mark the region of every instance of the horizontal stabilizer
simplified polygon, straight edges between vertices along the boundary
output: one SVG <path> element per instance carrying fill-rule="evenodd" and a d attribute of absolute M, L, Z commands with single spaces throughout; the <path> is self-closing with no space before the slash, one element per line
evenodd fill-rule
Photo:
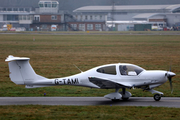
<path fill-rule="evenodd" d="M 7 62 L 14 61 L 29 60 L 31 58 L 21 57 L 15 57 L 11 55 L 9 55 L 5 61 Z"/>

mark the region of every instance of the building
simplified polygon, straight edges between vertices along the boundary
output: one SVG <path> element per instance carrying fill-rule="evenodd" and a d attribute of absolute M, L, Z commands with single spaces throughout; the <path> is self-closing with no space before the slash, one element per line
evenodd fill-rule
<path fill-rule="evenodd" d="M 4 7 L 0 9 L 0 26 L 2 26 L 5 24 L 12 24 L 14 28 L 15 27 L 24 27 L 28 30 L 32 31 L 36 30 L 37 31 L 47 31 L 51 30 L 51 26 L 53 25 L 57 25 L 57 30 L 71 30 L 76 31 L 74 30 L 89 31 L 93 31 L 104 30 L 105 28 L 105 15 L 101 15 L 94 18 L 93 19 L 91 15 L 89 19 L 88 17 L 90 16 L 84 15 L 79 15 L 81 16 L 74 15 L 71 13 L 67 11 L 63 11 L 59 10 L 59 2 L 56 0 L 39 0 L 39 2 L 37 3 L 39 7 L 36 8 L 32 7 L 12 7 L 14 8 L 8 7 Z"/>
<path fill-rule="evenodd" d="M 173 26 L 178 23 L 180 23 L 180 4 L 176 4 L 172 5 L 134 5 L 126 6 L 128 5 L 122 6 L 123 5 L 119 6 L 89 6 L 81 7 L 73 11 L 74 13 L 79 14 L 92 14 L 95 16 L 99 14 L 102 14 L 107 15 L 107 22 L 106 20 L 107 25 L 110 25 L 117 24 L 121 26 L 127 27 L 130 28 L 135 24 L 160 24 L 163 26 L 169 26 L 169 27 Z M 124 30 L 128 30 L 130 29 L 126 29 Z M 124 29 L 119 29 L 122 30 Z"/>
<path fill-rule="evenodd" d="M 133 30 L 134 24 L 153 24 L 151 25 L 157 24 L 163 26 L 167 26 L 171 27 L 180 23 L 180 4 L 166 5 L 117 5 L 113 4 L 108 6 L 109 2 L 105 1 L 102 5 L 98 6 L 86 6 L 77 8 L 72 11 L 72 7 L 69 5 L 69 1 L 64 2 L 56 0 L 32 0 L 33 6 L 21 6 L 26 3 L 23 1 L 20 2 L 20 6 L 16 5 L 8 6 L 2 3 L 3 6 L 0 5 L 0 26 L 3 26 L 5 24 L 11 24 L 15 27 L 24 27 L 28 30 L 49 31 L 52 25 L 56 25 L 58 30 L 65 31 L 69 30 L 77 31 L 75 30 L 82 31 L 105 31 L 109 27 L 116 27 L 116 30 L 125 31 L 129 30 Z M 99 5 L 101 0 L 97 0 L 97 3 L 93 2 L 94 3 L 88 2 L 84 2 L 81 0 L 77 0 L 82 2 L 78 4 L 75 3 L 76 8 L 79 4 L 81 5 L 92 4 Z M 61 4 L 66 5 L 64 4 L 67 2 L 67 6 L 62 6 Z M 11 1 L 7 0 L 6 2 L 7 4 Z M 67 7 L 67 9 L 63 11 L 64 7 Z M 36 1 L 38 4 L 34 5 Z M 107 6 L 101 6 L 105 4 Z"/>
<path fill-rule="evenodd" d="M 35 9 L 33 16 L 33 21 L 31 25 L 30 23 L 30 29 L 32 30 L 43 31 L 47 31 L 51 30 L 51 25 L 55 25 L 54 24 L 58 26 L 57 29 L 57 30 L 61 30 L 62 29 L 61 26 L 63 22 L 63 20 L 61 16 L 63 16 L 63 13 L 60 13 L 59 10 L 59 2 L 56 0 L 40 0 L 38 3 L 38 5 L 39 7 Z"/>
<path fill-rule="evenodd" d="M 14 27 L 24 27 L 29 28 L 29 25 L 32 24 L 33 18 L 33 8 L 28 7 L 22 8 L 24 7 L 16 7 L 12 8 L 6 7 L 7 8 L 0 9 L 0 26 L 4 25 L 5 24 L 13 24 Z"/>

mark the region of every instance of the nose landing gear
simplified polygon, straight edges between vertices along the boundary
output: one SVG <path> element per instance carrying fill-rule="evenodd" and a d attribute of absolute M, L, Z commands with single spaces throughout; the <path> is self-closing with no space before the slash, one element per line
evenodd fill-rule
<path fill-rule="evenodd" d="M 163 93 L 158 91 L 156 91 L 157 90 L 150 89 L 146 91 L 148 91 L 151 92 L 152 94 L 155 94 L 154 96 L 154 99 L 155 101 L 159 101 L 163 95 Z M 156 93 L 156 94 L 155 93 Z"/>
<path fill-rule="evenodd" d="M 154 96 L 154 100 L 157 101 L 159 101 L 161 99 L 161 95 L 159 94 L 155 94 Z"/>

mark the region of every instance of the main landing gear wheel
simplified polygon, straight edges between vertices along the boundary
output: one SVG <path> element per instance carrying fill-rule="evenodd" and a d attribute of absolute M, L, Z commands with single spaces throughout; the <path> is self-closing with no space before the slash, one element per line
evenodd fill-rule
<path fill-rule="evenodd" d="M 124 98 L 123 96 L 122 99 L 124 101 L 126 101 L 130 98 L 128 97 Z"/>
<path fill-rule="evenodd" d="M 121 100 L 119 99 L 110 99 L 114 102 L 117 102 Z"/>
<path fill-rule="evenodd" d="M 154 100 L 157 101 L 159 101 L 161 99 L 161 95 L 159 94 L 155 94 L 154 96 Z"/>

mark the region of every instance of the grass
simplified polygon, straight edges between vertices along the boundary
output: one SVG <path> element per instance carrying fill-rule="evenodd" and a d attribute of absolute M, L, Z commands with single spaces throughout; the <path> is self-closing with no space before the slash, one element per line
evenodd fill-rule
<path fill-rule="evenodd" d="M 35 33 L 44 34 L 63 34 L 61 33 L 68 34 L 82 34 L 80 35 L 85 34 L 122 34 L 127 35 L 134 34 L 147 35 L 145 34 L 153 35 L 157 35 L 172 34 L 180 34 L 180 32 L 178 31 L 18 31 L 20 32 L 14 31 L 0 31 L 0 33 L 20 33 L 25 34 L 23 33 L 28 34 L 37 34 Z"/>
<path fill-rule="evenodd" d="M 106 36 L 102 35 L 41 35 L 21 34 L 15 35 L 11 34 L 5 35 L 1 34 L 0 37 L 0 96 L 43 96 L 44 92 L 49 96 L 103 96 L 115 90 L 92 89 L 83 87 L 65 86 L 60 86 L 43 88 L 29 89 L 25 89 L 24 86 L 16 85 L 10 81 L 9 76 L 8 64 L 4 60 L 8 55 L 21 56 L 27 57 L 31 58 L 30 62 L 36 73 L 43 76 L 48 78 L 52 78 L 63 77 L 79 73 L 79 69 L 75 68 L 73 64 L 77 66 L 83 71 L 87 70 L 94 67 L 105 64 L 122 62 L 135 64 L 140 66 L 146 69 L 152 69 L 169 70 L 169 66 L 172 65 L 172 71 L 178 75 L 173 78 L 173 83 L 174 91 L 171 95 L 169 84 L 168 82 L 161 86 L 155 89 L 164 93 L 165 96 L 172 96 L 179 97 L 180 95 L 179 88 L 180 90 L 180 85 L 179 81 L 180 75 L 180 36 L 166 35 L 156 35 L 150 36 L 146 35 L 140 36 L 130 35 L 132 36 L 114 35 L 110 35 Z M 144 92 L 138 88 L 134 90 L 129 90 L 133 96 L 152 96 L 151 92 Z M 32 39 L 35 38 L 35 41 Z"/>
<path fill-rule="evenodd" d="M 172 71 L 178 74 L 173 79 L 173 85 L 174 91 L 171 95 L 168 81 L 167 83 L 155 89 L 164 93 L 165 96 L 169 96 L 180 97 L 180 85 L 179 81 L 180 75 L 180 36 L 156 35 L 158 36 L 144 36 L 110 35 L 106 36 L 102 35 L 39 35 L 24 34 L 14 35 L 1 35 L 0 36 L 0 96 L 43 96 L 45 92 L 47 96 L 103 96 L 115 90 L 93 89 L 83 87 L 67 86 L 59 86 L 43 88 L 29 89 L 25 89 L 24 86 L 16 85 L 9 80 L 9 72 L 7 63 L 3 60 L 9 55 L 30 57 L 31 58 L 30 62 L 36 73 L 49 78 L 62 77 L 78 73 L 80 71 L 74 67 L 74 64 L 84 71 L 97 66 L 104 64 L 124 62 L 136 64 L 146 69 L 157 69 L 168 70 L 170 65 L 172 65 Z M 18 106 L 0 106 L 0 120 L 9 119 L 21 120 L 22 119 L 121 119 L 126 120 L 137 119 L 141 120 L 145 119 L 149 120 L 153 119 L 176 120 L 180 118 L 179 112 L 179 108 L 150 107 L 135 107 L 113 106 L 54 106 L 32 105 L 22 105 Z M 150 92 L 144 92 L 140 89 L 136 89 L 134 90 L 129 90 L 133 96 L 153 96 Z M 34 37 L 36 41 L 32 41 Z"/>
<path fill-rule="evenodd" d="M 110 119 L 129 120 L 135 119 L 142 120 L 147 119 L 145 120 L 150 120 L 154 119 L 159 120 L 161 119 L 166 120 L 176 120 L 180 117 L 178 108 L 162 108 L 164 107 L 155 108 L 150 106 L 148 107 L 128 107 L 120 106 L 122 107 L 116 106 L 66 106 L 45 106 L 35 105 L 37 106 L 32 105 L 28 105 L 26 106 L 0 106 L 0 118 L 1 120 L 10 119 L 18 120 L 31 119 L 37 119 L 35 120 L 41 119 L 45 119 L 43 120 L 50 119 L 62 119 L 60 120 L 69 119 L 91 119 L 89 120 L 96 119 L 101 119 L 106 120 Z"/>

